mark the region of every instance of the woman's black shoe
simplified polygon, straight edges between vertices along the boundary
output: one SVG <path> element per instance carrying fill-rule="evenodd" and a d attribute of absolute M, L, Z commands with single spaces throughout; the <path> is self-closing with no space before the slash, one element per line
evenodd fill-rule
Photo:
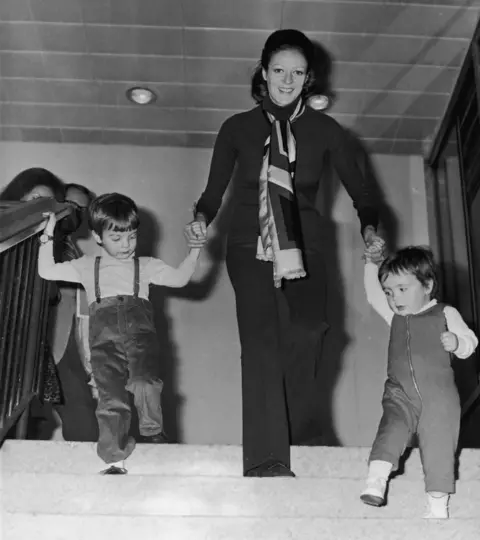
<path fill-rule="evenodd" d="M 269 460 L 260 465 L 249 470 L 244 473 L 244 477 L 264 477 L 262 478 L 271 477 L 295 477 L 295 474 L 291 471 L 292 470 L 280 461 Z"/>

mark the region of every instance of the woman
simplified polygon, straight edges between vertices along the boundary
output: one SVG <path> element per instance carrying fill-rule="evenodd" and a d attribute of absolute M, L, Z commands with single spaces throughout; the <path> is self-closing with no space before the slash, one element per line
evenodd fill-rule
<path fill-rule="evenodd" d="M 357 210 L 365 243 L 370 246 L 376 238 L 377 206 L 373 181 L 363 176 L 350 149 L 350 137 L 333 119 L 309 107 L 305 102 L 321 81 L 315 81 L 313 43 L 298 30 L 279 30 L 270 35 L 265 44 L 259 65 L 252 79 L 252 97 L 259 103 L 254 109 L 232 116 L 222 125 L 215 144 L 207 186 L 196 205 L 194 221 L 186 226 L 186 236 L 193 241 L 200 224 L 204 233 L 218 211 L 235 166 L 237 167 L 233 188 L 233 214 L 228 236 L 226 261 L 228 273 L 234 289 L 242 359 L 243 438 L 244 476 L 295 476 L 290 467 L 290 443 L 298 441 L 304 425 L 311 421 L 315 371 L 327 325 L 325 307 L 327 287 L 322 219 L 314 205 L 328 158 L 335 167 Z"/>

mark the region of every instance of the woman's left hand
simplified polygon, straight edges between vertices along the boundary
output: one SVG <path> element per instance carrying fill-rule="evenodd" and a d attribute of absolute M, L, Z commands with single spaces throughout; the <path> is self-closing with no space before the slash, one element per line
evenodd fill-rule
<path fill-rule="evenodd" d="M 375 263 L 381 262 L 385 257 L 385 249 L 386 245 L 385 240 L 381 236 L 377 234 L 376 230 L 372 226 L 367 226 L 364 231 L 363 236 L 366 248 L 367 252 L 368 250 L 370 260 Z"/>

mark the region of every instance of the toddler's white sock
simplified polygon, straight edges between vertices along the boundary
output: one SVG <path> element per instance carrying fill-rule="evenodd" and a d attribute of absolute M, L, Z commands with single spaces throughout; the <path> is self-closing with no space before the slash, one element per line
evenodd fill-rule
<path fill-rule="evenodd" d="M 449 519 L 448 507 L 449 499 L 449 494 L 441 492 L 428 492 L 427 495 L 427 511 L 424 516 L 425 519 Z"/>
<path fill-rule="evenodd" d="M 375 460 L 370 462 L 366 486 L 360 497 L 365 504 L 376 506 L 380 506 L 384 504 L 385 493 L 388 480 L 393 467 L 393 465 L 389 462 L 379 460 Z"/>

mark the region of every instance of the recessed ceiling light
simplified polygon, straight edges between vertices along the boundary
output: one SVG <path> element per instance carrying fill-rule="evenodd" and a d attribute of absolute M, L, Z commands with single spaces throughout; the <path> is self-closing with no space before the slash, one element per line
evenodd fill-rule
<path fill-rule="evenodd" d="M 127 90 L 126 94 L 128 99 L 133 102 L 140 105 L 147 105 L 154 102 L 157 96 L 153 91 L 148 88 L 144 87 L 132 87 Z"/>
<path fill-rule="evenodd" d="M 324 110 L 328 108 L 330 104 L 330 101 L 328 97 L 324 95 L 313 95 L 308 99 L 308 103 L 310 107 L 316 110 Z"/>

